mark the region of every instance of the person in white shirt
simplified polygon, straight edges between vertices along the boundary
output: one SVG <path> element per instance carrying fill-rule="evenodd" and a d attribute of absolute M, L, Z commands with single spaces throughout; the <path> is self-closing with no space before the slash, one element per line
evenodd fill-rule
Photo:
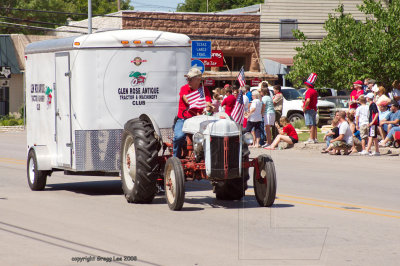
<path fill-rule="evenodd" d="M 353 141 L 353 135 L 349 125 L 347 121 L 346 120 L 346 112 L 342 111 L 341 110 L 338 114 L 339 120 L 339 136 L 336 138 L 331 140 L 330 142 L 332 143 L 334 152 L 330 153 L 331 154 L 336 155 L 340 154 L 340 150 L 344 150 L 344 155 L 346 155 L 350 154 L 350 150 L 352 149 Z"/>
<path fill-rule="evenodd" d="M 356 110 L 355 120 L 356 128 L 360 132 L 360 136 L 361 140 L 362 150 L 365 154 L 366 142 L 367 144 L 369 125 L 368 127 L 369 121 L 369 107 L 366 103 L 366 99 L 364 95 L 362 95 L 358 98 L 358 103 L 359 101 L 360 105 Z"/>
<path fill-rule="evenodd" d="M 253 99 L 250 106 L 249 111 L 246 116 L 247 118 L 247 125 L 245 131 L 247 132 L 251 132 L 254 127 L 254 132 L 252 132 L 254 141 L 252 146 L 249 147 L 260 147 L 260 143 L 259 145 L 262 128 L 261 130 L 262 113 L 261 115 L 262 107 L 262 103 L 259 98 L 260 98 L 260 95 L 255 89 L 252 93 L 252 99 Z"/>

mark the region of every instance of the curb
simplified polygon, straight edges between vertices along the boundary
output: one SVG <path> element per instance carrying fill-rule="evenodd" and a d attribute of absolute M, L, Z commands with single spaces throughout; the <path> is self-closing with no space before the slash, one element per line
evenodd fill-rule
<path fill-rule="evenodd" d="M 16 131 L 23 131 L 25 130 L 25 126 L 21 125 L 23 126 L 0 126 L 0 132 Z"/>

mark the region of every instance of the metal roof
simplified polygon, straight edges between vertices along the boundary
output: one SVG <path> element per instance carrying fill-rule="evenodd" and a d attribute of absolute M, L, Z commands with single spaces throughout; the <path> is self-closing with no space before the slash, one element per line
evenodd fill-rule
<path fill-rule="evenodd" d="M 232 9 L 227 10 L 219 12 L 216 12 L 216 14 L 253 14 L 260 14 L 261 6 L 261 4 L 257 4 L 253 5 L 240 8 Z"/>
<path fill-rule="evenodd" d="M 165 47 L 169 46 L 178 47 L 187 47 L 191 46 L 189 37 L 187 35 L 167 32 L 150 30 L 113 30 L 111 31 L 106 31 L 85 35 L 75 36 L 64 38 L 42 41 L 29 44 L 25 50 L 25 54 L 39 53 L 43 53 L 74 49 L 97 48 L 126 48 L 128 47 L 133 48 L 138 47 L 132 42 L 135 40 L 140 40 L 142 46 L 155 47 Z M 145 41 L 149 40 L 154 42 L 150 45 L 146 45 Z M 128 41 L 128 44 L 122 44 L 121 41 Z M 74 44 L 78 41 L 78 45 Z"/>
<path fill-rule="evenodd" d="M 20 70 L 16 56 L 15 51 L 15 50 L 11 37 L 8 35 L 0 35 L 0 66 L 4 66 L 11 67 L 11 73 L 14 74 L 21 74 Z"/>

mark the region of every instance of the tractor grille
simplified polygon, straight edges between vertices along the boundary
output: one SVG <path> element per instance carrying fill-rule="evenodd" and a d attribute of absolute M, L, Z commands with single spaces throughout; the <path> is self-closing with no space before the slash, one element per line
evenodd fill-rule
<path fill-rule="evenodd" d="M 225 162 L 224 153 L 225 155 L 224 148 L 224 137 L 213 137 L 212 135 L 210 144 L 211 160 L 211 178 L 224 179 L 225 177 L 224 160 Z M 226 160 L 228 164 L 228 174 L 227 178 L 235 178 L 240 177 L 239 172 L 239 157 L 240 147 L 239 136 L 228 137 L 228 146 L 227 144 L 228 149 L 227 156 Z"/>

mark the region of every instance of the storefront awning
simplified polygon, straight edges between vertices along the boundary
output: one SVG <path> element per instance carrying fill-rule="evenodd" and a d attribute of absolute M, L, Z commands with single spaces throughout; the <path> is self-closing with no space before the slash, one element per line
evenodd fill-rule
<path fill-rule="evenodd" d="M 290 68 L 293 64 L 293 59 L 291 58 L 267 58 L 262 60 L 265 68 L 265 72 L 269 74 L 278 75 L 285 75 L 289 73 Z"/>
<path fill-rule="evenodd" d="M 20 70 L 16 56 L 15 51 L 15 50 L 11 37 L 8 35 L 0 35 L 0 67 L 4 66 L 7 67 L 11 67 L 11 73 L 14 74 L 21 74 Z"/>

